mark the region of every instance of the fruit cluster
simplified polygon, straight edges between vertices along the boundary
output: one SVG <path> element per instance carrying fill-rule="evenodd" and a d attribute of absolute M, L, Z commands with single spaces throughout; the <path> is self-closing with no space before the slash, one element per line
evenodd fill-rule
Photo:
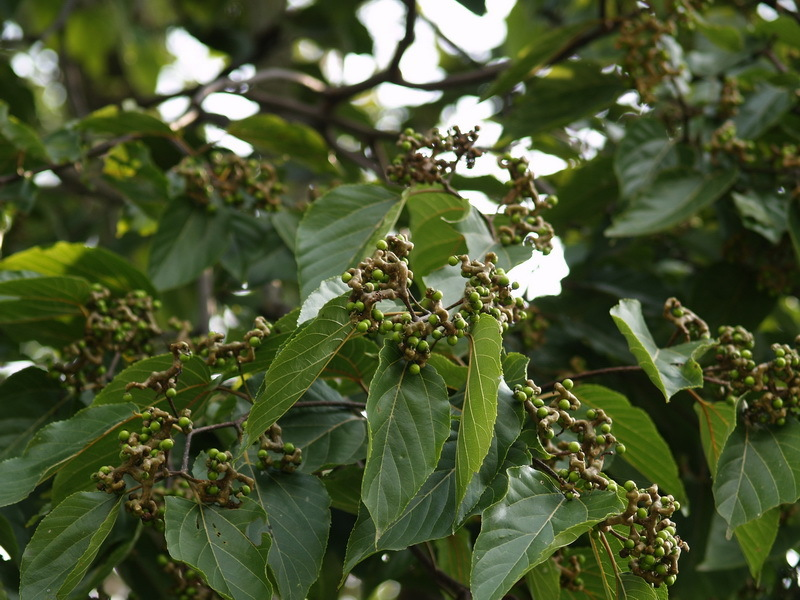
<path fill-rule="evenodd" d="M 540 214 L 545 210 L 551 208 L 559 202 L 555 194 L 544 198 L 539 195 L 534 182 L 534 175 L 530 170 L 526 158 L 514 158 L 509 153 L 498 158 L 498 165 L 509 172 L 510 178 L 507 182 L 509 190 L 501 201 L 503 207 L 502 222 L 497 228 L 498 239 L 504 245 L 518 245 L 523 243 L 531 245 L 547 256 L 552 250 L 552 240 L 555 234 L 552 226 Z M 496 217 L 495 223 L 499 223 Z"/>
<path fill-rule="evenodd" d="M 194 481 L 194 491 L 200 500 L 207 503 L 216 503 L 221 506 L 229 508 L 235 508 L 239 506 L 241 498 L 250 494 L 255 485 L 254 479 L 241 473 L 237 472 L 233 464 L 233 454 L 229 451 L 221 451 L 215 448 L 210 448 L 207 452 L 206 466 L 207 470 L 207 479 Z"/>
<path fill-rule="evenodd" d="M 492 253 L 486 255 L 485 261 L 470 260 L 467 255 L 449 257 L 450 266 L 461 265 L 461 275 L 468 280 L 462 297 L 449 307 L 444 305 L 442 291 L 428 288 L 423 299 L 418 301 L 412 296 L 413 273 L 408 267 L 408 255 L 414 245 L 401 235 L 390 235 L 377 243 L 374 254 L 343 274 L 342 279 L 352 290 L 346 307 L 359 332 L 381 334 L 396 342 L 410 366 L 410 372 L 415 375 L 427 362 L 434 346 L 443 338 L 452 346 L 469 331 L 471 325 L 482 314 L 490 314 L 499 322 L 504 331 L 511 325 L 526 317 L 524 300 L 512 296 L 512 290 L 519 288 L 517 282 L 512 283 L 503 270 L 496 267 L 497 256 Z M 401 301 L 404 309 L 385 313 L 376 306 L 380 301 Z M 450 310 L 460 308 L 451 315 Z"/>
<path fill-rule="evenodd" d="M 559 570 L 559 586 L 564 589 L 577 591 L 584 589 L 584 581 L 581 575 L 586 561 L 585 555 L 581 554 L 567 554 L 562 548 L 554 554 L 552 558 Z"/>
<path fill-rule="evenodd" d="M 98 388 L 103 386 L 109 374 L 109 368 L 120 358 L 131 363 L 150 355 L 153 350 L 151 340 L 162 333 L 154 317 L 154 313 L 161 305 L 143 290 L 135 290 L 122 297 L 114 297 L 109 289 L 99 284 L 93 284 L 85 308 L 87 314 L 84 338 L 66 347 L 63 353 L 68 360 L 53 367 L 55 373 L 63 374 L 65 383 L 78 389 Z"/>
<path fill-rule="evenodd" d="M 605 456 L 610 454 L 613 447 L 619 455 L 626 451 L 624 444 L 619 444 L 612 432 L 612 419 L 601 409 L 589 409 L 583 418 L 576 418 L 572 414 L 581 407 L 580 401 L 571 391 L 574 384 L 570 379 L 554 383 L 554 393 L 540 396 L 541 390 L 529 380 L 526 386 L 516 386 L 514 392 L 515 398 L 523 402 L 525 409 L 535 424 L 539 440 L 543 448 L 552 457 L 549 462 L 552 469 L 566 461 L 566 466 L 554 471 L 567 499 L 579 498 L 581 490 L 602 489 L 616 489 L 616 484 L 602 473 Z M 570 441 L 563 440 L 555 441 L 557 425 L 561 433 L 570 432 L 575 439 Z"/>
<path fill-rule="evenodd" d="M 275 468 L 283 472 L 294 472 L 302 462 L 302 450 L 290 442 L 284 442 L 282 439 L 282 430 L 277 423 L 271 426 L 259 439 L 259 448 L 257 452 L 257 464 L 258 468 L 265 470 L 269 468 Z M 277 462 L 270 453 L 275 453 L 280 454 L 280 458 Z"/>
<path fill-rule="evenodd" d="M 387 168 L 387 175 L 390 180 L 405 186 L 419 184 L 439 184 L 452 191 L 449 184 L 450 179 L 455 172 L 456 167 L 463 157 L 468 168 L 472 168 L 477 157 L 482 156 L 482 151 L 475 147 L 479 129 L 477 126 L 471 131 L 464 133 L 456 126 L 447 133 L 442 135 L 437 128 L 426 134 L 420 133 L 408 128 L 399 136 L 398 145 L 403 153 L 395 158 L 392 165 Z M 441 158 L 441 154 L 454 154 L 452 159 Z"/>
<path fill-rule="evenodd" d="M 211 332 L 204 338 L 193 344 L 193 352 L 200 355 L 209 366 L 220 368 L 255 361 L 255 350 L 271 332 L 271 324 L 263 317 L 259 316 L 254 319 L 254 327 L 243 336 L 243 341 L 237 341 L 222 343 L 225 337 L 222 333 Z"/>
<path fill-rule="evenodd" d="M 221 205 L 227 205 L 246 212 L 252 213 L 258 210 L 267 211 L 276 211 L 281 205 L 279 194 L 283 191 L 283 186 L 278 180 L 275 169 L 269 162 L 248 158 L 244 158 L 230 152 L 213 152 L 208 162 L 202 157 L 187 157 L 176 167 L 175 172 L 180 178 L 187 196 L 210 212 L 215 212 Z"/>
<path fill-rule="evenodd" d="M 159 554 L 157 557 L 157 562 L 174 581 L 174 585 L 170 590 L 171 596 L 177 600 L 219 600 L 220 596 L 209 587 L 200 573 L 184 563 L 172 560 L 167 554 Z"/>
<path fill-rule="evenodd" d="M 722 382 L 727 401 L 733 404 L 741 397 L 746 423 L 784 425 L 788 416 L 800 416 L 800 354 L 798 350 L 800 335 L 795 341 L 794 346 L 776 343 L 771 345 L 772 360 L 758 364 L 753 360 L 754 335 L 742 327 L 721 326 L 718 332 L 719 336 L 714 355 L 716 365 L 711 372 Z"/>
<path fill-rule="evenodd" d="M 692 311 L 682 305 L 677 298 L 671 297 L 665 303 L 663 312 L 663 316 L 669 321 L 673 323 L 686 342 L 702 339 L 710 339 L 710 332 L 707 323 Z"/>
<path fill-rule="evenodd" d="M 191 413 L 187 408 L 177 417 L 156 407 L 149 407 L 138 416 L 142 419 L 140 431 L 119 430 L 118 437 L 121 448 L 119 457 L 123 462 L 118 466 L 104 466 L 91 476 L 97 482 L 97 489 L 111 493 L 123 493 L 126 488 L 125 476 L 129 477 L 138 484 L 137 489 L 130 494 L 125 506 L 128 511 L 144 521 L 150 521 L 162 516 L 163 508 L 157 501 L 157 496 L 154 492 L 154 484 L 170 476 L 169 468 L 167 463 L 169 451 L 175 446 L 174 433 L 187 433 L 192 429 Z"/>
<path fill-rule="evenodd" d="M 675 511 L 680 509 L 680 505 L 671 495 L 661 496 L 655 484 L 646 489 L 639 490 L 635 482 L 629 481 L 624 484 L 628 505 L 623 513 L 606 519 L 596 527 L 601 533 L 610 533 L 623 541 L 623 547 L 619 554 L 623 558 L 629 558 L 629 569 L 655 587 L 665 584 L 669 586 L 675 583 L 678 572 L 678 561 L 682 551 L 688 551 L 689 547 L 676 533 L 676 527 L 670 518 Z M 627 536 L 619 533 L 619 526 L 628 527 Z"/>

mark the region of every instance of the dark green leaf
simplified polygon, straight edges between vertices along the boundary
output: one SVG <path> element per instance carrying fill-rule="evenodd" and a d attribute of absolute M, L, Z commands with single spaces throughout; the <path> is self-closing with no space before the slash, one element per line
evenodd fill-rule
<path fill-rule="evenodd" d="M 82 278 L 90 282 L 102 284 L 116 294 L 125 294 L 134 290 L 142 290 L 154 295 L 155 290 L 147 277 L 122 257 L 106 249 L 87 246 L 83 244 L 62 242 L 58 242 L 47 248 L 36 247 L 16 253 L 0 262 L 0 269 L 33 271 L 48 276 L 69 276 Z"/>
<path fill-rule="evenodd" d="M 528 570 L 547 559 L 555 550 L 572 542 L 598 522 L 613 514 L 620 512 L 623 506 L 623 500 L 614 493 L 594 491 L 572 500 L 567 500 L 545 475 L 528 467 L 519 467 L 509 470 L 509 489 L 505 498 L 485 511 L 480 532 L 474 548 L 471 587 L 475 600 L 499 600 Z"/>
<path fill-rule="evenodd" d="M 711 402 L 700 399 L 693 406 L 700 422 L 700 431 L 701 441 L 712 478 L 716 473 L 718 460 L 729 436 L 736 426 L 736 411 L 735 407 L 724 402 Z"/>
<path fill-rule="evenodd" d="M 267 516 L 261 505 L 247 498 L 243 499 L 240 507 L 234 510 L 213 505 L 203 505 L 177 497 L 166 496 L 165 533 L 168 551 L 173 558 L 186 563 L 204 575 L 208 585 L 224 598 L 234 600 L 261 600 L 272 597 L 272 588 L 267 576 L 267 560 L 272 539 L 267 535 Z"/>
<path fill-rule="evenodd" d="M 631 197 L 637 192 L 647 188 L 656 178 L 661 171 L 679 166 L 679 158 L 675 140 L 670 139 L 662 123 L 656 119 L 643 118 L 635 121 L 626 129 L 625 136 L 618 145 L 614 158 L 614 169 L 622 196 Z"/>
<path fill-rule="evenodd" d="M 177 197 L 169 204 L 159 221 L 158 230 L 153 239 L 150 255 L 148 271 L 154 286 L 159 290 L 171 289 L 193 281 L 207 268 L 213 265 L 223 254 L 228 246 L 229 232 L 227 225 L 227 214 L 223 209 L 212 214 L 185 197 Z"/>
<path fill-rule="evenodd" d="M 469 334 L 470 358 L 464 403 L 458 440 L 456 464 L 456 503 L 460 504 L 475 473 L 479 471 L 491 445 L 494 424 L 497 417 L 497 399 L 500 380 L 502 373 L 500 358 L 502 346 L 502 336 L 498 321 L 489 315 L 482 315 Z"/>
<path fill-rule="evenodd" d="M 280 597 L 287 600 L 304 600 L 311 585 L 318 577 L 327 545 L 330 523 L 329 498 L 324 486 L 317 477 L 298 473 L 290 474 L 275 472 L 271 473 L 259 473 L 256 478 L 257 484 L 254 499 L 258 499 L 267 513 L 272 537 L 272 544 L 269 550 L 268 563 L 275 576 Z"/>
<path fill-rule="evenodd" d="M 0 477 L 15 484 L 0 488 L 0 506 L 6 506 L 22 500 L 32 492 L 36 485 L 60 470 L 65 462 L 81 452 L 91 452 L 92 442 L 118 427 L 120 422 L 133 415 L 135 408 L 132 404 L 119 404 L 114 405 L 86 408 L 68 420 L 51 423 L 38 431 L 25 450 L 22 456 L 0 462 Z"/>
<path fill-rule="evenodd" d="M 470 531 L 464 527 L 449 536 L 435 541 L 434 545 L 436 549 L 437 565 L 441 570 L 453 579 L 465 585 L 469 585 L 469 577 L 471 565 L 472 544 Z"/>
<path fill-rule="evenodd" d="M 666 348 L 658 348 L 643 318 L 639 301 L 632 299 L 622 299 L 610 312 L 616 325 L 627 340 L 630 351 L 636 358 L 639 365 L 645 372 L 667 401 L 680 390 L 703 386 L 702 369 L 696 361 L 713 343 L 709 340 L 700 340 Z"/>
<path fill-rule="evenodd" d="M 64 598 L 78 584 L 99 551 L 100 546 L 111 530 L 117 517 L 120 497 L 99 492 L 84 492 L 73 495 L 63 502 L 44 518 L 35 532 L 22 557 L 20 595 L 20 600 L 47 598 Z"/>
<path fill-rule="evenodd" d="M 789 202 L 785 199 L 770 193 L 759 193 L 749 189 L 746 193 L 733 192 L 731 195 L 745 227 L 760 234 L 773 244 L 778 244 L 787 228 Z"/>
<path fill-rule="evenodd" d="M 617 582 L 617 598 L 621 600 L 660 600 L 666 597 L 666 587 L 655 589 L 643 579 L 632 573 L 622 573 Z"/>
<path fill-rule="evenodd" d="M 781 513 L 779 507 L 771 509 L 756 519 L 734 529 L 734 533 L 747 562 L 750 573 L 754 580 L 758 581 L 764 564 L 769 557 L 778 532 Z"/>
<path fill-rule="evenodd" d="M 329 152 L 327 144 L 317 131 L 301 123 L 289 122 L 274 114 L 258 114 L 232 123 L 228 128 L 228 133 L 251 144 L 261 151 L 279 157 L 287 156 L 320 173 L 335 173 L 336 171 L 329 159 Z"/>
<path fill-rule="evenodd" d="M 736 130 L 737 137 L 747 140 L 758 138 L 761 134 L 780 121 L 783 116 L 792 107 L 792 94 L 786 89 L 762 82 L 754 93 L 747 97 L 733 120 Z"/>
<path fill-rule="evenodd" d="M 545 598 L 549 600 L 559 600 L 561 596 L 561 591 L 560 578 L 561 572 L 557 564 L 552 560 L 547 560 L 534 567 L 525 574 L 525 580 L 528 591 L 534 599 Z"/>
<path fill-rule="evenodd" d="M 343 296 L 332 300 L 321 310 L 318 316 L 294 336 L 282 347 L 269 367 L 248 419 L 244 448 L 254 443 L 262 433 L 276 421 L 299 399 L 320 375 L 332 358 L 350 337 L 354 331 L 348 312 L 344 309 L 347 299 Z"/>
<path fill-rule="evenodd" d="M 373 376 L 377 366 L 379 349 L 374 342 L 364 337 L 357 337 L 348 340 L 328 364 L 322 376 L 326 378 L 340 378 L 349 380 L 359 385 L 368 386 Z"/>
<path fill-rule="evenodd" d="M 409 258 L 410 263 L 413 267 L 415 274 L 424 276 L 444 265 L 451 255 L 467 253 L 467 247 L 464 237 L 454 224 L 465 218 L 472 209 L 470 203 L 465 199 L 440 191 L 413 191 L 407 194 L 407 202 L 410 218 L 411 238 L 416 242 Z"/>
<path fill-rule="evenodd" d="M 416 375 L 408 373 L 408 363 L 394 344 L 387 343 L 381 351 L 379 367 L 371 383 L 366 409 L 369 434 L 369 445 L 362 486 L 362 497 L 376 527 L 376 536 L 382 535 L 388 527 L 397 520 L 434 470 L 450 430 L 450 406 L 444 382 L 432 366 L 426 366 Z"/>
<path fill-rule="evenodd" d="M 577 387 L 574 393 L 588 407 L 603 409 L 613 421 L 613 433 L 618 442 L 626 446 L 627 452 L 620 457 L 663 490 L 672 495 L 684 505 L 688 506 L 687 494 L 679 475 L 678 466 L 668 445 L 658 431 L 654 422 L 648 413 L 640 408 L 632 406 L 625 396 L 602 386 L 585 384 Z"/>
<path fill-rule="evenodd" d="M 301 296 L 305 298 L 318 287 L 321 281 L 329 277 L 340 275 L 348 268 L 356 265 L 365 258 L 373 254 L 377 240 L 384 237 L 394 225 L 403 205 L 396 193 L 376 185 L 348 185 L 335 188 L 314 202 L 301 221 L 298 229 L 296 250 L 301 288 Z"/>
<path fill-rule="evenodd" d="M 760 429 L 747 427 L 744 423 L 740 423 L 728 438 L 717 465 L 717 473 L 713 483 L 713 490 L 717 510 L 726 520 L 730 528 L 734 529 L 759 517 L 770 509 L 784 503 L 795 503 L 800 496 L 800 423 L 791 419 L 784 426 L 774 430 L 766 428 Z"/>
<path fill-rule="evenodd" d="M 667 230 L 687 220 L 703 208 L 712 204 L 728 190 L 737 180 L 738 172 L 734 169 L 703 174 L 696 172 L 687 172 L 684 168 L 661 171 L 653 182 L 632 199 L 626 209 L 615 217 L 612 225 L 604 233 L 610 237 L 642 236 Z"/>
<path fill-rule="evenodd" d="M 98 134 L 106 134 L 114 136 L 120 136 L 130 133 L 169 136 L 174 135 L 169 127 L 157 118 L 141 112 L 123 111 L 114 106 L 108 106 L 94 112 L 77 123 L 76 128 Z"/>

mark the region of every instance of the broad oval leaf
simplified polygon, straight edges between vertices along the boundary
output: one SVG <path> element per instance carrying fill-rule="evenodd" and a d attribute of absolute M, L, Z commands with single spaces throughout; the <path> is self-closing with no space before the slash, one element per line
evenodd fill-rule
<path fill-rule="evenodd" d="M 450 429 L 450 406 L 444 382 L 432 366 L 426 366 L 416 375 L 409 373 L 407 362 L 394 344 L 387 343 L 381 351 L 379 366 L 371 383 L 366 407 L 369 437 L 368 453 L 362 483 L 362 498 L 375 524 L 377 537 L 402 515 L 403 511 L 435 469 Z"/>
<path fill-rule="evenodd" d="M 502 372 L 501 364 L 502 336 L 498 321 L 489 315 L 482 315 L 469 334 L 470 354 L 465 397 L 458 439 L 456 462 L 456 503 L 461 504 L 473 475 L 479 471 L 491 445 L 495 421 L 497 417 L 498 393 Z"/>
<path fill-rule="evenodd" d="M 703 386 L 702 370 L 697 360 L 714 343 L 710 340 L 702 340 L 690 342 L 667 348 L 658 348 L 643 318 L 640 301 L 633 299 L 623 299 L 609 311 L 615 323 L 628 342 L 628 347 L 652 382 L 661 392 L 667 401 L 680 390 Z"/>
<path fill-rule="evenodd" d="M 725 402 L 709 402 L 698 397 L 694 407 L 700 423 L 700 433 L 701 441 L 712 478 L 716 474 L 718 459 L 730 434 L 736 426 L 736 408 Z"/>
<path fill-rule="evenodd" d="M 624 138 L 619 142 L 614 157 L 614 170 L 622 197 L 630 197 L 636 192 L 647 187 L 662 170 L 678 166 L 679 160 L 674 140 L 669 138 L 663 124 L 655 119 L 642 118 L 633 122 L 626 129 Z"/>
<path fill-rule="evenodd" d="M 272 538 L 272 544 L 269 550 L 268 563 L 275 576 L 280 597 L 286 600 L 304 600 L 312 584 L 318 577 L 327 545 L 330 523 L 330 499 L 321 481 L 316 477 L 300 473 L 260 472 L 256 477 L 257 486 L 253 498 L 259 501 L 267 512 Z"/>
<path fill-rule="evenodd" d="M 374 252 L 374 244 L 394 226 L 403 204 L 398 194 L 378 185 L 343 185 L 335 188 L 315 201 L 306 213 L 298 227 L 296 241 L 296 252 L 301 293 L 301 298 L 306 299 L 326 278 L 341 274 L 348 268 L 355 265 Z"/>
<path fill-rule="evenodd" d="M 92 442 L 118 427 L 121 421 L 132 417 L 136 409 L 131 403 L 94 407 L 89 407 L 78 412 L 71 419 L 52 423 L 39 430 L 30 442 L 22 456 L 0 462 L 0 477 L 14 484 L 0 488 L 0 506 L 7 506 L 27 497 L 39 483 L 60 470 L 65 463 L 77 454 L 91 447 Z"/>
<path fill-rule="evenodd" d="M 333 357 L 354 332 L 346 306 L 347 298 L 343 296 L 329 301 L 314 319 L 288 341 L 279 351 L 268 370 L 247 422 L 245 448 L 256 441 L 260 435 L 287 411 L 310 387 Z"/>
<path fill-rule="evenodd" d="M 467 253 L 467 246 L 464 236 L 455 225 L 469 214 L 472 208 L 468 200 L 443 191 L 411 190 L 407 195 L 407 203 L 410 219 L 411 236 L 415 243 L 409 259 L 416 275 L 424 276 L 441 267 L 446 263 L 450 255 Z"/>
<path fill-rule="evenodd" d="M 267 562 L 271 539 L 267 534 L 267 516 L 262 506 L 246 497 L 237 509 L 222 508 L 214 505 L 202 505 L 179 497 L 169 496 L 165 498 L 165 534 L 168 551 L 173 558 L 186 563 L 204 575 L 209 586 L 224 598 L 232 600 L 259 600 L 272 597 L 272 587 L 267 576 Z"/>
<path fill-rule="evenodd" d="M 574 392 L 581 402 L 589 407 L 603 409 L 613 421 L 613 432 L 618 442 L 623 443 L 627 448 L 627 452 L 619 457 L 632 466 L 667 493 L 671 494 L 687 507 L 687 495 L 679 475 L 678 467 L 669 446 L 658 431 L 655 424 L 647 412 L 640 408 L 632 406 L 625 396 L 603 386 L 583 384 L 577 387 Z"/>
<path fill-rule="evenodd" d="M 734 534 L 748 565 L 750 573 L 754 580 L 758 581 L 765 561 L 769 558 L 772 548 L 777 536 L 782 511 L 776 507 L 771 509 L 758 518 L 736 528 Z"/>
<path fill-rule="evenodd" d="M 778 429 L 748 427 L 741 422 L 728 438 L 717 465 L 717 472 L 713 484 L 713 491 L 717 510 L 727 522 L 730 528 L 734 529 L 759 517 L 768 510 L 783 503 L 795 503 L 800 497 L 800 423 L 792 419 Z"/>
<path fill-rule="evenodd" d="M 615 217 L 612 224 L 604 233 L 609 237 L 643 236 L 667 230 L 687 220 L 703 208 L 712 204 L 726 192 L 737 180 L 739 172 L 734 169 L 707 173 L 689 172 L 681 168 L 660 171 L 654 181 L 633 198 L 626 209 Z"/>
<path fill-rule="evenodd" d="M 605 491 L 594 491 L 572 500 L 567 500 L 545 475 L 529 467 L 517 467 L 509 470 L 509 484 L 507 496 L 484 512 L 480 534 L 476 540 L 472 564 L 471 588 L 474 600 L 499 600 L 528 570 L 547 559 L 555 550 L 572 542 L 598 522 L 622 510 L 624 503 L 619 495 Z"/>
<path fill-rule="evenodd" d="M 43 519 L 27 546 L 22 558 L 20 588 L 20 600 L 64 598 L 78 585 L 97 554 L 102 543 L 108 535 L 116 520 L 121 497 L 100 492 L 80 492 L 69 497 Z"/>

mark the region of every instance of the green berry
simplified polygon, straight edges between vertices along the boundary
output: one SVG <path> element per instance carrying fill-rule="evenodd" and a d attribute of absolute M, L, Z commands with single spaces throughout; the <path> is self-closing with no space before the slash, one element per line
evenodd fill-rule
<path fill-rule="evenodd" d="M 443 296 L 443 292 L 441 290 L 437 290 L 432 294 L 431 299 L 435 301 L 439 301 L 442 300 Z"/>
<path fill-rule="evenodd" d="M 538 418 L 541 419 L 546 417 L 549 413 L 549 411 L 547 407 L 541 406 L 543 407 L 538 408 L 536 413 Z"/>
<path fill-rule="evenodd" d="M 451 266 L 455 266 L 461 262 L 459 258 L 459 257 L 455 256 L 450 256 L 448 260 L 448 264 Z"/>
<path fill-rule="evenodd" d="M 422 340 L 417 344 L 416 349 L 419 352 L 426 352 L 429 348 L 429 344 L 426 340 Z"/>
<path fill-rule="evenodd" d="M 159 447 L 162 450 L 167 451 L 173 448 L 174 446 L 174 441 L 171 439 L 165 439 L 160 442 Z"/>
<path fill-rule="evenodd" d="M 631 539 L 626 539 L 624 543 L 624 547 L 629 550 L 634 548 L 635 546 L 635 542 Z"/>
<path fill-rule="evenodd" d="M 637 516 L 639 519 L 643 519 L 647 518 L 648 514 L 649 514 L 646 508 L 642 507 L 641 507 L 637 509 Z"/>
<path fill-rule="evenodd" d="M 378 281 L 382 280 L 384 276 L 384 272 L 381 269 L 377 268 L 373 270 L 371 275 L 373 280 Z"/>
<path fill-rule="evenodd" d="M 178 426 L 182 428 L 182 429 L 186 429 L 192 425 L 192 420 L 185 416 L 183 416 L 179 418 L 178 422 Z"/>
<path fill-rule="evenodd" d="M 240 488 L 241 493 L 244 495 L 249 495 L 251 492 L 251 487 L 245 484 Z"/>
<path fill-rule="evenodd" d="M 638 487 L 636 483 L 631 480 L 629 480 L 624 483 L 624 489 L 629 492 L 634 490 Z"/>
<path fill-rule="evenodd" d="M 127 442 L 130 436 L 130 432 L 126 430 L 121 430 L 118 435 L 118 437 L 119 441 L 123 442 Z"/>
<path fill-rule="evenodd" d="M 356 301 L 354 306 L 356 311 L 360 313 L 364 312 L 365 306 L 363 302 L 364 301 Z"/>
<path fill-rule="evenodd" d="M 593 409 L 589 409 L 586 414 L 586 418 L 589 420 L 593 420 L 596 418 L 597 414 L 595 410 Z"/>
<path fill-rule="evenodd" d="M 207 493 L 210 495 L 216 495 L 219 493 L 219 489 L 216 485 L 212 485 L 207 487 Z"/>
<path fill-rule="evenodd" d="M 379 250 L 387 250 L 388 248 L 388 244 L 386 240 L 380 239 L 376 244 L 376 248 Z"/>
<path fill-rule="evenodd" d="M 267 450 L 262 448 L 258 450 L 257 455 L 258 458 L 261 459 L 267 458 L 268 454 Z"/>
<path fill-rule="evenodd" d="M 341 278 L 342 282 L 347 283 L 352 279 L 353 275 L 349 272 L 346 272 L 342 274 Z"/>
<path fill-rule="evenodd" d="M 673 586 L 676 581 L 677 578 L 675 574 L 667 576 L 664 580 L 664 583 L 668 586 Z"/>
<path fill-rule="evenodd" d="M 149 430 L 153 433 L 159 432 L 161 428 L 161 424 L 157 421 L 152 421 L 149 426 Z"/>
<path fill-rule="evenodd" d="M 295 452 L 296 448 L 294 444 L 290 442 L 286 442 L 283 446 L 283 452 L 286 454 L 292 454 Z"/>
<path fill-rule="evenodd" d="M 213 470 L 208 472 L 208 479 L 212 481 L 216 481 L 218 479 L 219 475 L 220 474 Z"/>
<path fill-rule="evenodd" d="M 131 392 L 125 392 L 122 397 L 123 401 L 128 402 L 132 401 L 133 400 L 133 396 Z"/>
<path fill-rule="evenodd" d="M 420 373 L 421 369 L 420 365 L 416 363 L 411 363 L 409 366 L 409 373 L 413 375 L 416 375 Z"/>
<path fill-rule="evenodd" d="M 177 391 L 174 387 L 170 387 L 165 391 L 165 395 L 166 397 L 171 399 L 175 397 L 177 395 Z"/>
<path fill-rule="evenodd" d="M 573 441 L 569 443 L 568 448 L 569 452 L 574 453 L 581 451 L 581 445 L 577 441 Z"/>
<path fill-rule="evenodd" d="M 382 321 L 384 318 L 384 313 L 378 309 L 377 308 L 373 308 L 372 313 L 372 318 L 376 321 Z"/>
<path fill-rule="evenodd" d="M 753 386 L 755 383 L 755 378 L 752 376 L 748 376 L 744 378 L 744 384 L 748 386 Z"/>
<path fill-rule="evenodd" d="M 365 319 L 359 322 L 356 328 L 358 332 L 363 333 L 367 332 L 370 326 L 370 321 Z"/>
<path fill-rule="evenodd" d="M 558 404 L 558 408 L 561 410 L 566 411 L 570 409 L 571 405 L 570 401 L 565 398 L 560 400 Z"/>
<path fill-rule="evenodd" d="M 261 338 L 257 336 L 253 336 L 249 338 L 248 342 L 249 346 L 255 348 L 260 346 L 262 342 Z"/>
<path fill-rule="evenodd" d="M 210 448 L 207 452 L 207 454 L 210 459 L 213 459 L 218 458 L 217 457 L 220 452 L 218 449 L 214 448 Z"/>
<path fill-rule="evenodd" d="M 627 449 L 625 445 L 620 443 L 618 443 L 616 447 L 616 453 L 621 455 L 626 453 Z"/>
<path fill-rule="evenodd" d="M 428 322 L 433 325 L 437 325 L 440 321 L 438 315 L 434 314 L 430 314 L 428 318 Z"/>
<path fill-rule="evenodd" d="M 574 387 L 574 383 L 573 380 L 569 379 L 564 379 L 562 383 L 562 384 L 566 390 L 570 390 Z"/>
<path fill-rule="evenodd" d="M 456 345 L 458 341 L 458 337 L 454 335 L 450 336 L 448 336 L 447 341 L 448 344 L 452 346 Z"/>

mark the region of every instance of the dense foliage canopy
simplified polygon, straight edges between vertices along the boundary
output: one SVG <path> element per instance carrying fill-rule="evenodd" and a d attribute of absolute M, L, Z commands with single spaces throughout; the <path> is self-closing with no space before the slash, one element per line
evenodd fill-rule
<path fill-rule="evenodd" d="M 9 557 L 0 563 L 0 598 L 327 598 L 659 598 L 796 598 L 800 541 L 800 152 L 800 12 L 792 0 L 520 0 L 508 8 L 507 33 L 496 47 L 476 50 L 458 40 L 484 38 L 485 0 L 449 0 L 446 20 L 433 0 L 258 2 L 254 0 L 85 1 L 11 0 L 0 3 L 0 367 L 0 544 Z M 559 296 L 540 296 L 535 278 L 515 267 L 552 249 L 558 236 L 570 271 Z M 198 82 L 175 67 L 172 51 L 182 39 L 189 63 L 217 70 Z M 488 123 L 440 124 L 480 100 Z M 537 177 L 544 155 L 562 159 L 565 169 Z M 407 60 L 425 42 L 427 64 Z"/>

